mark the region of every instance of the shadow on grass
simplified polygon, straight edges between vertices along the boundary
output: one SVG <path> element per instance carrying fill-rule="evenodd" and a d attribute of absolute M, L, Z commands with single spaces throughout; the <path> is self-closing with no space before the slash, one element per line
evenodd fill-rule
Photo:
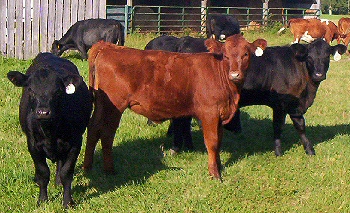
<path fill-rule="evenodd" d="M 77 173 L 84 176 L 89 179 L 90 183 L 85 186 L 78 185 L 73 188 L 76 193 L 84 193 L 92 188 L 96 189 L 94 193 L 88 193 L 87 198 L 93 198 L 122 186 L 129 184 L 142 184 L 153 175 L 163 170 L 176 170 L 182 168 L 176 168 L 168 167 L 162 162 L 163 157 L 160 145 L 164 144 L 165 150 L 169 150 L 172 146 L 172 137 L 163 137 L 150 139 L 137 139 L 132 141 L 128 141 L 118 145 L 114 145 L 113 152 L 116 174 L 112 175 L 103 174 L 102 163 L 102 152 L 100 148 L 95 152 L 93 170 L 87 173 L 81 171 L 81 164 L 77 166 Z M 243 130 L 239 135 L 225 130 L 221 149 L 232 154 L 226 162 L 223 162 L 225 167 L 232 165 L 244 157 L 260 153 L 269 152 L 273 152 L 274 148 L 272 121 L 268 119 L 259 120 L 250 118 L 249 114 L 242 112 L 241 114 Z M 307 138 L 315 145 L 331 139 L 340 134 L 349 134 L 348 125 L 327 126 L 306 126 Z M 282 148 L 284 152 L 288 151 L 300 141 L 299 135 L 297 133 L 292 124 L 286 124 L 283 130 L 282 137 Z M 201 130 L 197 130 L 192 133 L 195 152 L 207 153 L 203 140 L 203 136 Z"/>

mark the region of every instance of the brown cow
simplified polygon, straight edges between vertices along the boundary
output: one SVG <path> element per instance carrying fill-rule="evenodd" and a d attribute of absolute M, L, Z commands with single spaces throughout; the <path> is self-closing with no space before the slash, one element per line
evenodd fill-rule
<path fill-rule="evenodd" d="M 297 18 L 293 19 L 290 19 L 288 23 L 290 30 L 294 36 L 294 40 L 293 43 L 299 43 L 301 39 L 309 43 L 313 41 L 318 38 L 323 38 L 326 42 L 330 44 L 334 39 L 337 39 L 338 35 L 339 35 L 337 27 L 334 23 L 328 20 L 312 19 L 308 19 Z"/>
<path fill-rule="evenodd" d="M 86 171 L 92 168 L 94 150 L 99 139 L 101 139 L 104 164 L 104 171 L 109 172 L 114 172 L 112 153 L 113 140 L 123 112 L 127 107 L 139 114 L 143 115 L 153 121 L 160 122 L 169 119 L 190 116 L 196 117 L 202 121 L 204 140 L 207 148 L 209 172 L 212 177 L 220 179 L 220 158 L 219 154 L 222 134 L 222 125 L 229 122 L 238 108 L 238 103 L 240 95 L 240 89 L 245 73 L 248 67 L 251 53 L 265 48 L 267 44 L 265 40 L 259 39 L 250 44 L 242 35 L 238 34 L 227 38 L 225 45 L 213 39 L 206 40 L 205 44 L 211 53 L 177 53 L 154 50 L 140 50 L 118 46 L 104 42 L 100 42 L 92 47 L 89 54 L 89 84 L 95 96 L 95 109 L 88 128 L 86 149 L 83 167 Z"/>
<path fill-rule="evenodd" d="M 346 45 L 344 46 L 348 46 L 348 45 L 350 41 L 350 18 L 346 18 L 342 17 L 338 22 L 338 26 L 339 34 L 340 34 L 337 40 L 337 41 L 339 45 L 341 41 Z"/>

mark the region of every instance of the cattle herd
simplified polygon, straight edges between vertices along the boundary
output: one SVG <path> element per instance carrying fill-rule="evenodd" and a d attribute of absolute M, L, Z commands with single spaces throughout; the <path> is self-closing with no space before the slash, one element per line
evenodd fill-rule
<path fill-rule="evenodd" d="M 28 149 L 35 165 L 35 180 L 40 189 L 38 203 L 48 200 L 47 189 L 50 177 L 50 171 L 46 161 L 48 159 L 57 164 L 56 183 L 63 185 L 63 206 L 68 207 L 74 204 L 72 197 L 71 188 L 76 161 L 81 150 L 83 133 L 87 127 L 87 139 L 83 165 L 83 169 L 87 171 L 92 168 L 94 151 L 97 143 L 101 139 L 104 172 L 114 172 L 112 152 L 113 142 L 122 114 L 127 108 L 148 118 L 150 122 L 160 122 L 171 119 L 170 131 L 174 133 L 173 152 L 179 152 L 184 144 L 187 149 L 194 149 L 191 133 L 191 122 L 192 116 L 200 121 L 208 156 L 208 169 L 211 177 L 221 180 L 220 165 L 220 147 L 224 128 L 230 131 L 241 132 L 240 107 L 252 105 L 264 105 L 272 107 L 275 153 L 278 157 L 283 154 L 281 147 L 281 136 L 286 117 L 289 115 L 300 137 L 306 153 L 310 155 L 316 154 L 312 143 L 305 135 L 305 123 L 304 114 L 313 103 L 319 85 L 326 77 L 330 62 L 330 56 L 334 55 L 334 60 L 339 60 L 341 55 L 347 52 L 347 46 L 350 40 L 350 18 L 339 19 L 338 28 L 333 22 L 314 19 L 291 19 L 288 25 L 295 38 L 292 45 L 267 47 L 267 40 L 258 39 L 251 43 L 243 37 L 237 20 L 230 16 L 215 15 L 209 18 L 207 24 L 207 39 L 186 36 L 181 38 L 165 35 L 153 39 L 141 50 L 124 46 L 124 27 L 118 21 L 103 19 L 92 19 L 80 21 L 73 25 L 61 39 L 53 41 L 51 53 L 39 53 L 24 75 L 16 70 L 8 72 L 7 77 L 16 86 L 23 88 L 19 112 L 20 125 L 27 138 Z M 77 68 L 71 61 L 59 57 L 67 49 L 78 49 L 84 59 L 88 58 L 89 68 L 89 85 L 86 85 Z M 329 45 L 335 38 L 339 44 L 334 46 Z M 300 45 L 300 39 L 310 43 Z"/>

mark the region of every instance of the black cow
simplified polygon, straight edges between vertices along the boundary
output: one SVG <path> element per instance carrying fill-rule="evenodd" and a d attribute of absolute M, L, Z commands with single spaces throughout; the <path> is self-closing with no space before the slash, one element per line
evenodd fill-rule
<path fill-rule="evenodd" d="M 321 38 L 309 44 L 305 45 L 299 44 L 294 44 L 290 46 L 279 46 L 266 48 L 262 57 L 252 56 L 241 94 L 239 105 L 241 107 L 252 105 L 265 105 L 273 108 L 273 126 L 274 132 L 275 154 L 278 156 L 282 155 L 281 142 L 282 129 L 285 123 L 286 114 L 289 114 L 294 126 L 298 132 L 305 150 L 307 154 L 314 155 L 315 151 L 312 144 L 307 138 L 305 134 L 305 122 L 304 115 L 309 107 L 313 104 L 317 90 L 321 82 L 326 79 L 326 74 L 329 68 L 330 58 L 330 54 L 334 55 L 334 59 L 339 58 L 340 54 L 344 54 L 347 50 L 346 46 L 342 45 L 331 46 Z M 240 115 L 238 110 L 233 119 L 225 127 L 226 129 L 237 132 L 241 132 Z M 185 140 L 186 146 L 191 146 L 193 140 Z M 190 134 L 187 132 L 181 132 L 185 135 Z M 183 144 L 177 144 L 179 148 Z M 186 126 L 181 128 L 187 130 Z"/>
<path fill-rule="evenodd" d="M 82 54 L 82 59 L 87 59 L 88 56 L 87 53 L 91 46 L 101 40 L 117 44 L 123 46 L 125 41 L 124 38 L 124 27 L 119 21 L 112 19 L 89 19 L 87 20 L 82 20 L 77 22 L 69 28 L 65 35 L 59 40 L 56 40 L 53 42 L 51 52 L 57 56 L 61 56 L 63 52 L 69 49 L 75 49 L 79 50 Z"/>
<path fill-rule="evenodd" d="M 7 75 L 8 79 L 16 86 L 23 87 L 19 110 L 20 125 L 27 138 L 28 149 L 34 162 L 35 170 L 35 182 L 39 185 L 40 189 L 38 204 L 48 199 L 47 191 L 47 187 L 50 177 L 50 170 L 45 159 L 49 159 L 53 162 L 57 162 L 56 179 L 56 184 L 62 184 L 64 189 L 63 198 L 63 205 L 67 207 L 74 204 L 71 194 L 71 185 L 73 178 L 74 168 L 81 149 L 82 141 L 82 136 L 88 123 L 92 109 L 92 97 L 76 66 L 68 60 L 58 57 L 50 53 L 39 53 L 25 74 L 15 71 L 10 71 Z"/>
<path fill-rule="evenodd" d="M 218 40 L 220 39 L 224 39 L 227 37 L 232 35 L 241 33 L 240 29 L 240 25 L 238 21 L 234 16 L 230 15 L 224 15 L 214 14 L 216 15 L 212 15 L 208 16 L 208 18 L 206 22 L 206 29 L 207 37 L 209 38 L 213 37 L 213 38 Z"/>
<path fill-rule="evenodd" d="M 144 49 L 147 50 L 161 50 L 173 52 L 177 52 L 177 47 L 179 39 L 179 38 L 173 36 L 163 35 L 162 36 L 152 39 L 145 47 Z"/>
<path fill-rule="evenodd" d="M 304 115 L 309 107 L 313 104 L 317 90 L 321 82 L 326 79 L 326 75 L 329 68 L 330 58 L 331 53 L 336 58 L 345 53 L 347 49 L 344 45 L 331 46 L 322 39 L 319 39 L 307 45 L 294 44 L 289 47 L 268 47 L 264 52 L 263 57 L 252 57 L 245 81 L 243 87 L 239 104 L 242 107 L 252 105 L 265 105 L 271 107 L 273 111 L 273 126 L 274 132 L 275 154 L 278 156 L 282 155 L 281 142 L 282 129 L 285 123 L 285 119 L 287 114 L 289 115 L 297 132 L 298 132 L 305 150 L 308 155 L 315 155 L 313 145 L 308 139 L 305 134 L 305 122 Z M 239 131 L 240 123 L 239 112 L 232 121 L 233 128 Z"/>

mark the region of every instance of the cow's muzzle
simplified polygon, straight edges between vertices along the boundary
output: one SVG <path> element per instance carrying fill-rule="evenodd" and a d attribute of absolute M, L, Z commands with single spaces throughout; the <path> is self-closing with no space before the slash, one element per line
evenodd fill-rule
<path fill-rule="evenodd" d="M 36 114 L 37 119 L 50 119 L 52 114 L 52 113 L 49 108 L 37 108 L 35 112 Z"/>
<path fill-rule="evenodd" d="M 232 81 L 240 81 L 242 78 L 243 77 L 239 71 L 230 71 L 229 74 L 229 79 Z"/>
<path fill-rule="evenodd" d="M 313 77 L 313 81 L 316 82 L 320 82 L 326 79 L 326 75 L 318 72 L 314 74 Z"/>

